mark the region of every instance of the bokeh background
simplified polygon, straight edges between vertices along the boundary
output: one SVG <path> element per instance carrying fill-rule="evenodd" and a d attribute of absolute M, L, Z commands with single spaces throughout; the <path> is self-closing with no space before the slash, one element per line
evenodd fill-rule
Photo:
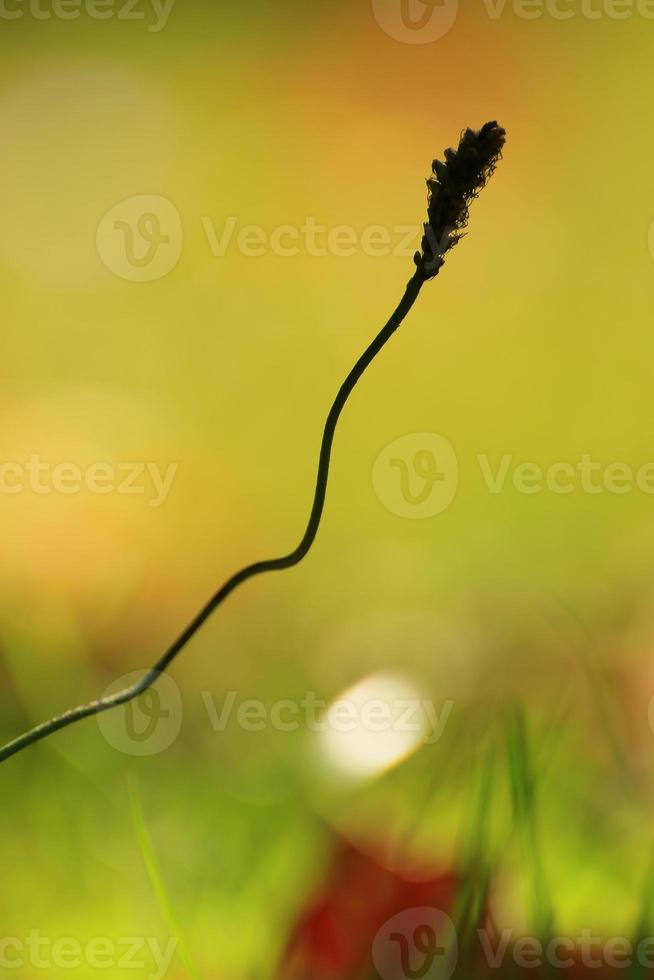
<path fill-rule="evenodd" d="M 2 936 L 92 937 L 183 937 L 167 977 L 272 977 L 298 911 L 324 879 L 334 836 L 444 869 L 456 866 L 481 776 L 492 774 L 485 855 L 493 867 L 492 903 L 497 924 L 526 931 L 535 872 L 560 932 L 630 933 L 641 918 L 651 859 L 654 497 L 635 486 L 628 492 L 521 492 L 512 483 L 513 465 L 594 462 L 638 468 L 654 461 L 651 411 L 654 267 L 648 239 L 654 215 L 654 137 L 650 119 L 654 23 L 635 5 L 627 18 L 570 3 L 570 19 L 520 17 L 512 5 L 462 4 L 444 35 L 419 44 L 391 1 L 223 5 L 177 0 L 164 25 L 144 0 L 137 20 L 89 15 L 65 20 L 7 2 L 0 26 L 0 284 L 3 300 L 0 460 L 23 467 L 34 454 L 47 463 L 175 466 L 172 487 L 159 507 L 145 478 L 142 493 L 1 492 L 0 497 L 0 727 L 3 740 L 150 664 L 221 581 L 246 562 L 287 552 L 299 540 L 309 511 L 321 426 L 338 384 L 398 301 L 412 267 L 410 254 L 367 255 L 359 237 L 372 226 L 387 228 L 393 246 L 423 219 L 430 161 L 470 126 L 497 118 L 509 131 L 505 159 L 473 210 L 470 232 L 351 398 L 338 432 L 324 522 L 312 554 L 299 569 L 250 582 L 210 622 L 172 669 L 173 743 L 141 758 L 119 731 L 88 721 L 7 762 L 1 768 Z M 206 706 L 257 699 L 267 710 L 281 699 L 333 699 L 353 684 L 383 675 L 411 685 L 449 714 L 443 737 L 359 779 L 325 767 L 323 745 L 312 731 L 246 730 L 233 717 L 218 731 Z M 380 452 L 409 433 L 437 433 L 454 447 L 459 477 L 454 500 L 443 512 L 415 520 L 393 512 L 395 468 L 380 485 L 371 475 Z M 171 204 L 160 216 L 172 267 L 156 278 L 120 257 L 121 230 L 104 218 L 120 201 L 154 195 Z M 349 225 L 359 236 L 351 255 L 312 254 L 300 232 L 298 255 L 251 254 L 235 241 L 243 226 L 302 228 L 309 217 L 328 229 Z M 512 806 L 511 721 L 517 711 L 529 736 L 539 853 L 521 848 Z M 490 494 L 478 456 L 495 469 L 510 456 L 506 485 Z M 222 256 L 212 246 L 229 221 L 237 228 Z M 90 970 L 50 968 L 51 976 L 88 976 Z M 20 976 L 44 974 L 28 962 Z"/>

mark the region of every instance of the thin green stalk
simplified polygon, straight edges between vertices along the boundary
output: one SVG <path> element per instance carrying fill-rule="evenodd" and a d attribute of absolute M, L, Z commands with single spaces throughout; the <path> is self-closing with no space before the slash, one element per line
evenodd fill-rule
<path fill-rule="evenodd" d="M 187 645 L 217 608 L 242 584 L 260 574 L 287 569 L 299 564 L 309 551 L 317 535 L 325 502 L 331 454 L 336 427 L 342 411 L 350 395 L 367 368 L 402 323 L 415 302 L 425 281 L 421 272 L 417 269 L 407 286 L 402 300 L 387 323 L 356 363 L 341 386 L 329 413 L 324 427 L 313 503 L 307 527 L 298 546 L 287 555 L 249 565 L 234 574 L 211 598 L 154 665 L 143 677 L 132 685 L 111 695 L 74 708 L 32 729 L 0 749 L 0 763 L 21 750 L 78 721 L 130 702 L 156 683 L 159 677 Z"/>
<path fill-rule="evenodd" d="M 445 150 L 445 163 L 437 160 L 433 162 L 433 176 L 428 179 L 428 217 L 421 249 L 414 257 L 416 269 L 399 304 L 387 323 L 356 362 L 338 391 L 324 426 L 313 502 L 307 526 L 298 546 L 285 556 L 248 565 L 233 575 L 212 597 L 153 666 L 134 684 L 111 695 L 74 708 L 39 725 L 0 748 L 0 763 L 29 746 L 78 721 L 130 702 L 152 686 L 193 638 L 212 614 L 240 585 L 260 574 L 287 569 L 299 564 L 309 551 L 317 535 L 325 503 L 332 447 L 338 420 L 352 392 L 366 370 L 402 323 L 413 306 L 425 282 L 436 277 L 444 263 L 444 256 L 459 242 L 467 222 L 469 205 L 486 183 L 501 156 L 506 132 L 494 121 L 485 124 L 479 131 L 467 130 L 463 133 L 457 150 Z"/>
<path fill-rule="evenodd" d="M 479 762 L 476 791 L 470 807 L 470 817 L 463 845 L 463 851 L 460 863 L 462 886 L 458 894 L 455 909 L 455 920 L 459 937 L 461 959 L 466 961 L 473 956 L 477 929 L 482 928 L 491 880 L 491 861 L 489 857 L 490 831 L 494 782 L 496 772 L 495 749 L 492 745 Z"/>
<path fill-rule="evenodd" d="M 520 706 L 513 711 L 509 721 L 507 739 L 507 756 L 516 827 L 520 840 L 524 872 L 530 871 L 530 883 L 531 925 L 535 935 L 545 942 L 550 936 L 553 925 L 552 909 L 545 880 L 539 841 L 535 779 L 524 711 Z"/>
<path fill-rule="evenodd" d="M 147 873 L 168 931 L 168 938 L 178 940 L 178 952 L 189 976 L 194 980 L 200 980 L 200 976 L 194 963 L 165 885 L 158 863 L 135 782 L 133 778 L 128 778 L 128 789 L 130 810 L 140 850 Z"/>

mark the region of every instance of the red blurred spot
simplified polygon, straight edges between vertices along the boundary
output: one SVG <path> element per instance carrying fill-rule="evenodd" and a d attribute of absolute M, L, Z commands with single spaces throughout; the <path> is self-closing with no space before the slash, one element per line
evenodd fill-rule
<path fill-rule="evenodd" d="M 405 910 L 423 906 L 434 907 L 447 914 L 452 911 L 457 885 L 457 876 L 449 872 L 416 880 L 385 867 L 348 843 L 342 842 L 338 847 L 326 886 L 307 906 L 300 916 L 285 953 L 280 974 L 282 980 L 357 980 L 374 975 L 371 959 L 372 944 L 377 932 L 389 918 Z"/>
<path fill-rule="evenodd" d="M 404 911 L 426 907 L 434 908 L 454 919 L 457 890 L 463 881 L 451 870 L 439 874 L 419 868 L 406 871 L 387 867 L 382 855 L 371 857 L 348 843 L 339 840 L 325 885 L 300 914 L 286 949 L 277 980 L 380 980 L 372 962 L 372 947 L 377 933 L 388 920 Z M 501 939 L 492 924 L 492 917 L 487 909 L 479 926 L 486 929 L 486 954 L 481 943 L 474 941 L 467 963 L 460 959 L 454 971 L 453 980 L 590 980 L 628 980 L 635 975 L 643 978 L 654 975 L 652 968 L 632 973 L 631 969 L 609 967 L 602 959 L 602 946 L 594 950 L 593 963 L 584 963 L 581 949 L 566 954 L 572 965 L 519 966 L 519 949 L 507 944 L 500 963 L 490 964 L 487 957 L 497 952 Z"/>

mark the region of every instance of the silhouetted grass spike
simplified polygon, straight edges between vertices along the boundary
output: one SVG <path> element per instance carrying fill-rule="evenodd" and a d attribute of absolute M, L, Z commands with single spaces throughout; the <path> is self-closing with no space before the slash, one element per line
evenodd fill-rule
<path fill-rule="evenodd" d="M 232 575 L 205 604 L 148 671 L 130 686 L 111 695 L 79 705 L 29 730 L 0 748 L 0 763 L 33 744 L 79 721 L 128 703 L 153 686 L 216 610 L 234 591 L 250 579 L 262 574 L 287 569 L 298 565 L 310 550 L 318 532 L 325 503 L 332 447 L 338 420 L 352 392 L 367 369 L 404 321 L 416 301 L 425 282 L 436 276 L 443 263 L 443 256 L 459 239 L 467 220 L 469 203 L 486 183 L 500 157 L 505 138 L 505 131 L 492 121 L 476 132 L 469 129 L 464 132 L 457 150 L 446 150 L 444 163 L 435 160 L 433 167 L 435 176 L 429 179 L 429 208 L 422 253 L 415 253 L 416 268 L 397 307 L 385 325 L 354 364 L 338 391 L 325 421 L 319 453 L 317 477 L 310 514 L 302 538 L 293 550 L 282 556 L 249 564 Z"/>
<path fill-rule="evenodd" d="M 432 165 L 433 175 L 426 181 L 429 190 L 428 203 L 428 220 L 424 225 L 424 235 L 421 245 L 422 251 L 415 254 L 415 264 L 423 274 L 425 280 L 434 278 L 444 263 L 444 256 L 461 238 L 468 219 L 468 211 L 470 203 L 485 185 L 501 157 L 506 135 L 504 129 L 494 121 L 486 123 L 478 132 L 468 128 L 463 133 L 457 150 L 450 148 L 445 151 L 445 161 L 435 160 Z"/>

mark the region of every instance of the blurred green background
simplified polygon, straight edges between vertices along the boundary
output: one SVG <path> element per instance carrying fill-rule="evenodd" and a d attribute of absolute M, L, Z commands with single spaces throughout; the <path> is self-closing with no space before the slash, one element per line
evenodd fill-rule
<path fill-rule="evenodd" d="M 152 663 L 212 591 L 240 565 L 289 551 L 301 537 L 310 505 L 321 426 L 338 384 L 394 307 L 413 268 L 410 254 L 368 255 L 359 243 L 364 230 L 381 224 L 395 245 L 423 220 L 429 164 L 463 129 L 497 118 L 509 131 L 505 160 L 472 212 L 470 233 L 354 394 L 338 430 L 325 517 L 315 548 L 301 568 L 249 583 L 211 621 L 172 669 L 180 730 L 170 745 L 144 758 L 122 750 L 93 719 L 58 735 L 0 768 L 3 936 L 148 937 L 185 937 L 168 977 L 269 977 L 295 915 L 325 871 L 330 833 L 396 844 L 444 868 L 454 864 L 479 769 L 496 752 L 491 856 L 497 867 L 494 903 L 499 923 L 525 928 L 527 877 L 512 831 L 504 733 L 509 706 L 525 705 L 537 767 L 541 859 L 559 930 L 630 931 L 638 917 L 651 849 L 654 497 L 635 486 L 628 492 L 519 492 L 509 475 L 502 492 L 490 494 L 477 457 L 548 466 L 582 459 L 637 468 L 654 461 L 651 414 L 654 266 L 647 237 L 654 214 L 654 131 L 650 123 L 654 24 L 635 5 L 624 19 L 569 4 L 571 19 L 521 17 L 509 3 L 497 17 L 484 2 L 462 6 L 449 32 L 429 43 L 409 43 L 389 2 L 216 5 L 177 0 L 164 25 L 145 0 L 128 20 L 123 1 L 69 20 L 7 0 L 0 23 L 0 285 L 3 301 L 0 461 L 21 466 L 34 455 L 47 463 L 176 466 L 169 494 L 155 507 L 146 470 L 142 492 L 7 492 L 0 493 L 0 703 L 3 740 Z M 454 702 L 443 737 L 371 779 L 324 778 L 316 733 L 211 725 L 207 702 L 301 700 L 308 691 L 328 701 L 364 678 L 388 671 L 409 681 L 438 706 Z M 452 444 L 459 467 L 458 491 L 448 509 L 419 521 L 399 517 L 370 474 L 382 450 L 408 433 L 438 433 Z M 157 279 L 120 259 L 121 230 L 106 215 L 120 202 L 153 194 L 173 206 L 159 216 L 173 266 Z M 349 255 L 312 253 L 300 231 L 298 255 L 281 255 L 268 238 L 281 225 L 300 230 L 309 217 L 328 229 L 349 225 L 359 236 Z M 265 230 L 264 255 L 250 255 L 235 238 L 249 224 Z M 237 228 L 223 256 L 211 249 L 230 218 Z M 51 969 L 51 976 L 88 976 L 88 971 Z"/>

